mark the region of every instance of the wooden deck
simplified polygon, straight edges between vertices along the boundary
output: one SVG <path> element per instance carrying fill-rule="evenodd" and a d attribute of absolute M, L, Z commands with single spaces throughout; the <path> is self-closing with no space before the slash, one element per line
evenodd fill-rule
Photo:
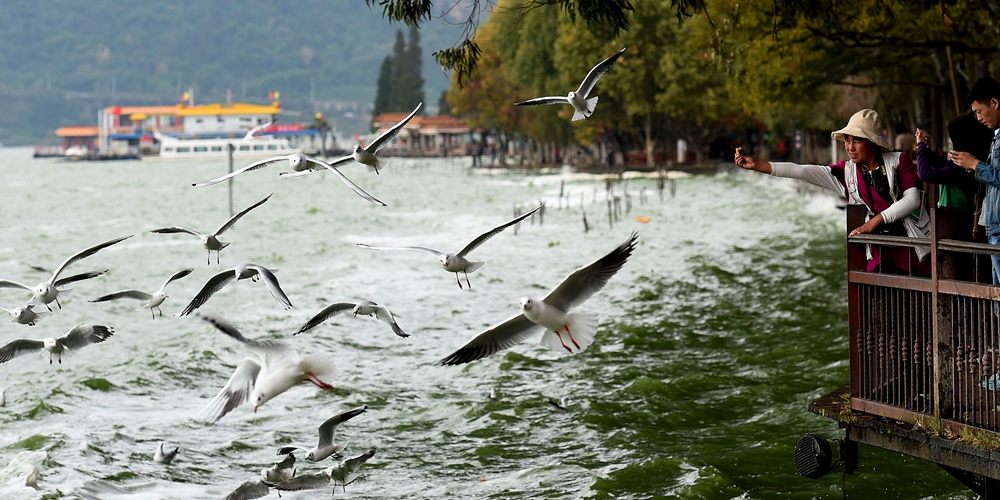
<path fill-rule="evenodd" d="M 986 444 L 990 449 L 974 444 L 976 440 L 967 434 L 963 437 L 945 435 L 949 432 L 939 425 L 936 430 L 930 424 L 916 425 L 851 409 L 849 384 L 846 384 L 810 403 L 809 412 L 837 421 L 841 428 L 846 429 L 846 444 L 848 472 L 855 470 L 858 462 L 857 442 L 934 462 L 975 490 L 965 479 L 976 482 L 977 478 L 969 476 L 962 477 L 961 471 L 1000 481 L 1000 448 L 993 443 Z M 990 491 L 995 494 L 996 485 L 991 481 L 978 480 L 985 487 L 990 484 Z"/>

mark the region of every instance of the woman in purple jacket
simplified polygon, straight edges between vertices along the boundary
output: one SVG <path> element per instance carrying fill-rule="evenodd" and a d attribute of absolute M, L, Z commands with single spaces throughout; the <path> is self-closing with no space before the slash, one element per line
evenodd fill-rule
<path fill-rule="evenodd" d="M 850 236 L 875 232 L 903 236 L 929 236 L 929 218 L 923 209 L 921 185 L 913 162 L 906 153 L 891 152 L 891 147 L 881 134 L 882 124 L 876 112 L 868 108 L 854 114 L 845 128 L 832 133 L 833 139 L 843 142 L 849 159 L 832 165 L 801 165 L 784 162 L 770 162 L 742 155 L 738 149 L 734 157 L 735 163 L 742 168 L 780 177 L 795 178 L 829 189 L 844 197 L 849 204 L 864 205 L 868 213 L 865 223 L 851 232 Z M 867 271 L 902 272 L 916 271 L 922 274 L 929 274 L 928 248 L 913 249 L 906 247 L 883 247 L 871 246 L 868 250 Z"/>

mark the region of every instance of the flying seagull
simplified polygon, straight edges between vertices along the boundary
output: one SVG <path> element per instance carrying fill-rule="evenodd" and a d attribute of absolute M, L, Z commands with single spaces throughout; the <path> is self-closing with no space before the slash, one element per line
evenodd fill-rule
<path fill-rule="evenodd" d="M 358 243 L 359 246 L 373 250 L 388 250 L 411 251 L 423 253 L 433 256 L 438 259 L 442 266 L 446 271 L 455 273 L 458 286 L 463 289 L 458 273 L 462 272 L 465 276 L 468 287 L 471 289 L 471 284 L 468 279 L 468 273 L 478 270 L 485 262 L 468 261 L 465 256 L 499 233 L 531 215 L 544 205 L 539 205 L 538 207 L 480 235 L 469 243 L 461 250 L 454 254 L 442 252 L 428 248 L 415 246 L 401 247 L 381 247 Z"/>
<path fill-rule="evenodd" d="M 393 332 L 400 337 L 405 338 L 411 336 L 402 330 L 396 322 L 391 312 L 387 307 L 371 301 L 358 302 L 360 303 L 343 302 L 331 304 L 323 309 L 307 322 L 296 332 L 292 335 L 297 335 L 314 328 L 328 319 L 348 311 L 352 311 L 355 318 L 359 315 L 366 315 L 373 316 L 391 326 Z"/>
<path fill-rule="evenodd" d="M 156 316 L 153 311 L 154 307 L 162 315 L 162 311 L 159 306 L 168 298 L 164 290 L 167 285 L 173 281 L 184 277 L 193 272 L 193 269 L 187 268 L 175 273 L 168 278 L 159 289 L 151 294 L 137 290 L 125 290 L 102 296 L 88 302 L 95 303 L 126 298 L 140 300 L 145 302 L 139 309 L 146 308 L 150 309 L 154 321 Z"/>
<path fill-rule="evenodd" d="M 68 292 L 68 290 L 60 290 L 59 287 L 74 282 L 92 278 L 104 274 L 107 270 L 84 273 L 68 277 L 61 280 L 58 277 L 68 266 L 80 260 L 90 256 L 107 247 L 111 246 L 131 237 L 131 235 L 104 242 L 81 251 L 70 256 L 59 265 L 47 281 L 40 283 L 33 288 L 17 282 L 6 280 L 0 280 L 0 288 L 21 288 L 31 291 L 33 295 L 32 302 L 39 301 L 50 311 L 49 303 L 55 301 L 58 307 L 62 308 L 57 298 L 60 292 Z"/>
<path fill-rule="evenodd" d="M 243 173 L 263 168 L 286 160 L 292 168 L 293 172 L 281 172 L 280 176 L 299 176 L 319 170 L 327 169 L 333 172 L 349 187 L 357 194 L 371 203 L 385 206 L 385 204 L 368 193 L 354 183 L 334 166 L 320 159 L 300 153 L 292 153 L 292 154 L 267 158 L 254 163 L 216 179 L 206 182 L 191 184 L 196 187 L 213 185 L 219 183 Z"/>
<path fill-rule="evenodd" d="M 394 139 L 419 110 L 423 106 L 421 101 L 410 114 L 392 127 L 381 134 L 364 148 L 359 145 L 355 145 L 353 154 L 336 159 L 330 163 L 331 168 L 346 164 L 352 161 L 356 161 L 367 166 L 370 171 L 375 171 L 377 175 L 382 165 L 380 159 L 375 156 L 379 150 Z M 280 174 L 282 175 L 291 176 L 303 175 L 311 172 L 305 171 L 301 172 Z"/>
<path fill-rule="evenodd" d="M 288 481 L 277 484 L 274 488 L 281 491 L 296 491 L 322 488 L 334 482 L 334 492 L 337 485 L 341 485 L 346 493 L 346 486 L 357 479 L 357 469 L 376 454 L 376 448 L 372 447 L 364 454 L 347 459 L 316 474 L 302 475 Z"/>
<path fill-rule="evenodd" d="M 51 313 L 47 311 L 38 312 L 32 311 L 35 304 L 29 303 L 13 309 L 7 309 L 0 306 L 0 310 L 8 313 L 13 317 L 12 321 L 21 324 L 25 324 L 29 326 L 34 326 L 35 324 L 46 316 Z"/>
<path fill-rule="evenodd" d="M 262 470 L 258 480 L 245 482 L 230 494 L 223 499 L 226 500 L 251 500 L 263 497 L 269 495 L 269 487 L 273 487 L 277 483 L 287 481 L 293 478 L 296 472 L 294 455 L 288 454 L 285 458 L 275 463 L 272 467 Z"/>
<path fill-rule="evenodd" d="M 0 363 L 4 363 L 10 360 L 28 353 L 43 350 L 50 351 L 49 362 L 51 365 L 53 353 L 57 355 L 60 365 L 63 352 L 78 350 L 88 345 L 102 342 L 113 335 L 114 328 L 100 325 L 78 325 L 59 338 L 46 338 L 42 340 L 26 339 L 15 340 L 0 348 Z"/>
<path fill-rule="evenodd" d="M 255 264 L 241 264 L 234 268 L 219 272 L 209 279 L 181 312 L 177 313 L 176 316 L 186 316 L 206 303 L 209 298 L 233 280 L 241 280 L 249 278 L 254 282 L 262 278 L 272 297 L 286 309 L 292 308 L 292 304 L 280 287 L 278 280 L 271 270 Z"/>
<path fill-rule="evenodd" d="M 193 235 L 199 238 L 208 252 L 208 265 L 210 265 L 210 259 L 211 251 L 217 251 L 217 263 L 220 263 L 220 258 L 221 250 L 227 247 L 230 243 L 219 242 L 218 238 L 229 229 L 242 217 L 252 210 L 267 201 L 273 195 L 269 194 L 268 196 L 240 212 L 231 217 L 211 234 L 204 234 L 192 229 L 176 226 L 155 229 L 150 231 L 152 233 L 167 234 L 178 233 L 185 233 Z"/>
<path fill-rule="evenodd" d="M 334 441 L 335 430 L 338 425 L 363 413 L 368 409 L 367 405 L 362 406 L 343 411 L 326 420 L 318 427 L 319 439 L 317 445 L 311 448 L 307 448 L 300 446 L 288 446 L 279 448 L 277 455 L 285 455 L 290 454 L 297 450 L 301 450 L 307 452 L 305 460 L 312 462 L 319 462 L 332 455 L 339 457 L 339 452 L 346 448 L 347 442 L 337 445 Z"/>
<path fill-rule="evenodd" d="M 540 331 L 545 330 L 540 343 L 550 350 L 568 352 L 572 354 L 582 352 L 593 342 L 598 326 L 598 315 L 589 313 L 569 314 L 570 309 L 583 303 L 606 284 L 624 264 L 635 248 L 638 236 L 634 231 L 628 240 L 603 257 L 589 265 L 576 270 L 541 300 L 521 298 L 522 313 L 515 316 L 477 335 L 464 346 L 440 361 L 441 365 L 458 365 L 484 358 L 523 342 Z"/>
<path fill-rule="evenodd" d="M 158 463 L 169 465 L 179 452 L 179 447 L 175 447 L 174 450 L 170 451 L 164 449 L 164 442 L 159 442 L 156 452 L 154 454 L 153 460 Z"/>
<path fill-rule="evenodd" d="M 254 413 L 262 405 L 295 385 L 305 382 L 311 383 L 322 389 L 332 389 L 333 387 L 319 378 L 333 373 L 332 363 L 320 354 L 314 354 L 301 358 L 295 350 L 286 343 L 273 339 L 252 340 L 246 338 L 231 324 L 220 316 L 199 312 L 196 316 L 209 323 L 228 336 L 244 344 L 258 359 L 247 358 L 240 362 L 226 384 L 200 414 L 209 421 L 216 422 L 228 413 L 248 400 L 254 405 Z"/>
<path fill-rule="evenodd" d="M 613 55 L 602 61 L 592 68 L 575 92 L 571 91 L 566 97 L 558 96 L 541 97 L 515 103 L 514 106 L 532 106 L 556 104 L 571 104 L 575 111 L 571 121 L 575 121 L 589 118 L 593 113 L 599 97 L 588 98 L 596 83 L 610 68 L 614 63 L 627 49 L 626 47 Z"/>

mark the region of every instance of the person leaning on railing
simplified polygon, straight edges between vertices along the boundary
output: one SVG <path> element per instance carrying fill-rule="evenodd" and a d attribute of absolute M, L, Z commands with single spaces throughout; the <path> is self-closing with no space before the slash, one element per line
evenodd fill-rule
<path fill-rule="evenodd" d="M 987 242 L 992 245 L 1000 244 L 1000 142 L 995 137 L 991 146 L 989 156 L 986 161 L 981 161 L 971 152 L 953 150 L 949 152 L 948 157 L 953 163 L 973 173 L 977 179 L 987 185 L 987 195 L 979 222 L 986 227 Z M 983 77 L 975 82 L 968 95 L 967 100 L 980 123 L 992 130 L 997 130 L 1000 125 L 1000 83 L 990 77 Z M 1000 256 L 992 255 L 994 285 L 1000 284 Z"/>
<path fill-rule="evenodd" d="M 973 211 L 973 216 L 977 218 L 982 201 L 983 184 L 978 181 L 973 174 L 933 152 L 928 145 L 929 134 L 918 128 L 916 132 L 917 144 L 917 169 L 920 179 L 924 182 L 939 185 L 939 207 Z M 952 143 L 952 150 L 968 152 L 977 158 L 984 158 L 988 156 L 993 137 L 993 133 L 979 122 L 973 112 L 955 118 L 948 126 L 948 133 Z M 973 220 L 973 239 L 979 235 L 977 220 Z"/>
<path fill-rule="evenodd" d="M 834 191 L 847 199 L 848 204 L 864 205 L 868 210 L 865 224 L 851 231 L 850 236 L 870 233 L 917 237 L 928 237 L 930 233 L 929 217 L 922 205 L 921 184 L 911 158 L 905 153 L 891 152 L 889 144 L 881 135 L 882 125 L 875 110 L 865 109 L 854 114 L 846 127 L 831 134 L 833 138 L 843 142 L 849 159 L 830 166 L 816 165 L 801 165 L 783 162 L 769 162 L 742 155 L 738 149 L 735 155 L 735 162 L 739 167 L 780 177 L 797 178 Z M 930 249 L 923 247 L 869 247 L 867 271 L 901 272 L 916 271 L 929 275 L 929 261 L 924 262 Z"/>

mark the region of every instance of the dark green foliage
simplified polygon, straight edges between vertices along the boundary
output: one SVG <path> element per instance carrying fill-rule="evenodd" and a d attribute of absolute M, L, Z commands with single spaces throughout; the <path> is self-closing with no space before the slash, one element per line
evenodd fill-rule
<path fill-rule="evenodd" d="M 393 71 L 393 61 L 392 57 L 387 55 L 381 65 L 377 82 L 376 97 L 374 104 L 373 115 L 377 115 L 381 113 L 386 112 L 390 104 L 389 100 L 392 92 L 391 86 L 394 78 Z"/>
<path fill-rule="evenodd" d="M 408 45 L 401 30 L 397 31 L 392 55 L 384 59 L 380 70 L 374 107 L 373 116 L 386 112 L 409 112 L 424 100 L 424 79 L 421 74 L 422 68 L 421 58 L 422 54 L 419 31 L 411 26 Z"/>

